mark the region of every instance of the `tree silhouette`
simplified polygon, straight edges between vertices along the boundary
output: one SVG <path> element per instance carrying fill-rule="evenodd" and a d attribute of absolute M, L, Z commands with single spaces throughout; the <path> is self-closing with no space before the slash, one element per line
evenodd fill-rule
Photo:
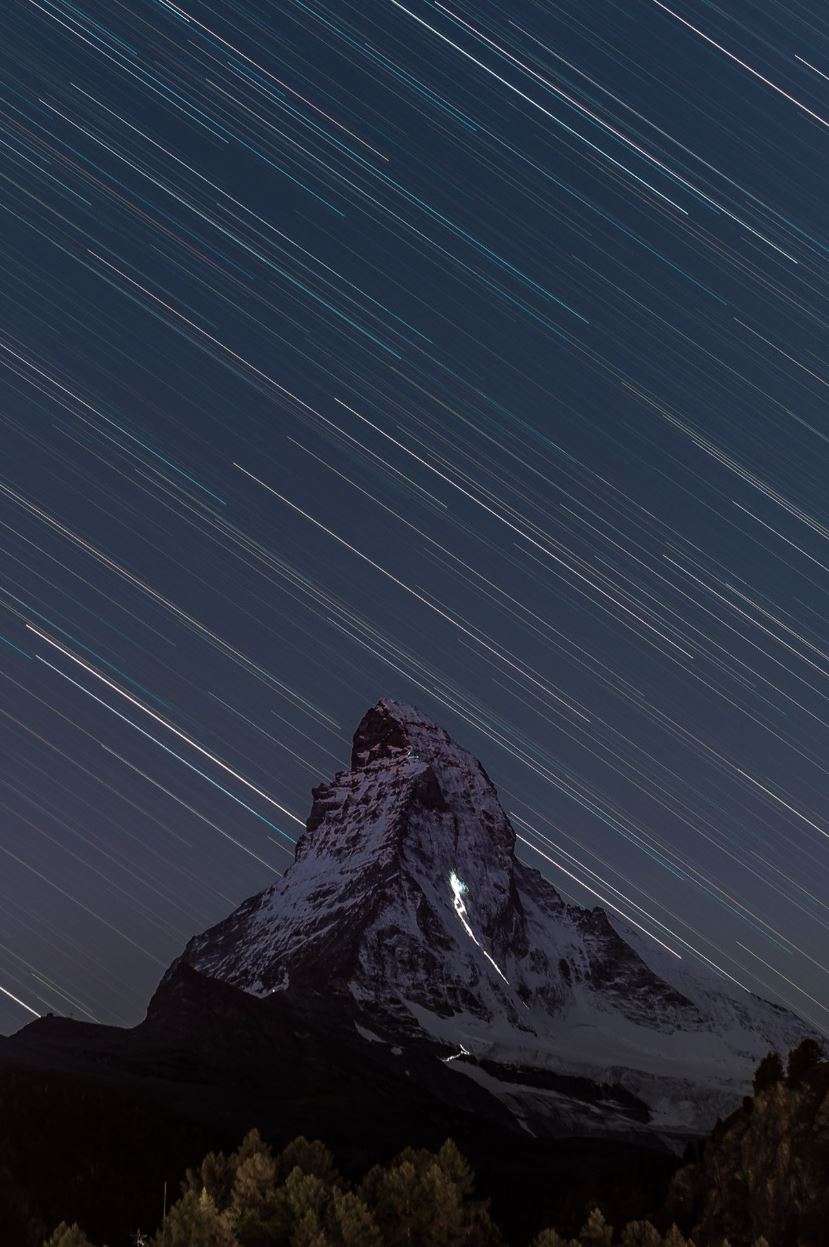
<path fill-rule="evenodd" d="M 44 1247 L 92 1247 L 91 1242 L 76 1224 L 69 1225 L 62 1221 L 50 1237 L 44 1242 Z"/>
<path fill-rule="evenodd" d="M 790 1085 L 795 1086 L 813 1069 L 820 1064 L 822 1055 L 821 1045 L 814 1038 L 806 1038 L 791 1051 L 788 1058 L 787 1075 Z"/>
<path fill-rule="evenodd" d="M 753 1085 L 755 1094 L 783 1080 L 783 1064 L 778 1052 L 769 1052 L 760 1062 L 754 1074 Z"/>

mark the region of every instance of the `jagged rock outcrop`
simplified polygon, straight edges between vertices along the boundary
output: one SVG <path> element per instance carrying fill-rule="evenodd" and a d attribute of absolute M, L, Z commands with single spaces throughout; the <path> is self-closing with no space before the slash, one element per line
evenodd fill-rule
<path fill-rule="evenodd" d="M 506 1104 L 524 1129 L 535 1135 L 704 1131 L 744 1093 L 758 1058 L 770 1047 L 786 1051 L 809 1030 L 791 1014 L 695 967 L 603 911 L 567 904 L 549 882 L 516 858 L 514 831 L 481 764 L 414 708 L 384 698 L 365 715 L 355 734 L 350 768 L 315 789 L 307 827 L 297 844 L 295 861 L 283 878 L 189 944 L 182 958 L 201 972 L 260 996 L 283 992 L 293 999 L 324 999 L 332 1010 L 346 1001 L 365 1040 L 395 1046 L 421 1038 L 443 1045 L 441 1054 L 459 1078 L 466 1077 Z"/>
<path fill-rule="evenodd" d="M 719 1242 L 727 1236 L 733 1247 L 744 1247 L 762 1234 L 772 1247 L 825 1247 L 829 1242 L 829 1062 L 825 1062 L 796 1082 L 779 1081 L 761 1090 L 714 1130 L 701 1149 L 700 1160 L 681 1169 L 673 1178 L 666 1211 L 692 1228 L 694 1238 L 700 1243 Z"/>

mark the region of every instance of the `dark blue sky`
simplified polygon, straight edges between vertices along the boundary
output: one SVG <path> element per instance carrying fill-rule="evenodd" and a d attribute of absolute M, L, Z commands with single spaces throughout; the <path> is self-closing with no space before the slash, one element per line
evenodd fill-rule
<path fill-rule="evenodd" d="M 826 239 L 829 44 L 823 7 L 813 4 L 566 0 L 562 3 L 362 3 L 11 0 L 0 55 L 0 269 L 0 988 L 0 1031 L 48 1009 L 117 1022 L 136 1021 L 158 977 L 186 940 L 286 867 L 315 783 L 346 763 L 350 736 L 363 711 L 384 692 L 421 705 L 485 762 L 523 839 L 519 852 L 583 904 L 605 898 L 686 957 L 702 956 L 738 981 L 826 1026 L 827 810 Z"/>

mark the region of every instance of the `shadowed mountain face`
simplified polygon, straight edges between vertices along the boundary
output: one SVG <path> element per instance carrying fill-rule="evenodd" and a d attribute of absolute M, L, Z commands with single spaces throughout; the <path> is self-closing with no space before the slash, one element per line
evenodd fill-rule
<path fill-rule="evenodd" d="M 174 1196 L 184 1171 L 210 1149 L 232 1150 L 253 1125 L 279 1148 L 299 1135 L 326 1140 L 345 1171 L 355 1177 L 411 1144 L 435 1148 L 452 1136 L 471 1160 L 500 1222 L 521 1242 L 546 1222 L 569 1220 L 576 1229 L 586 1203 L 597 1198 L 621 1216 L 656 1207 L 677 1161 L 668 1151 L 604 1139 L 532 1139 L 500 1099 L 468 1079 L 458 1079 L 441 1058 L 446 1048 L 416 1037 L 400 1048 L 368 1041 L 355 1029 L 355 1008 L 314 1001 L 295 1006 L 285 992 L 261 999 L 201 974 L 183 962 L 167 976 L 151 1001 L 145 1021 L 130 1031 L 50 1017 L 34 1022 L 0 1046 L 0 1239 L 17 1247 L 40 1247 L 46 1233 L 62 1219 L 79 1221 L 95 1241 L 121 1244 L 134 1229 L 158 1225 L 164 1181 Z M 590 1101 L 597 1093 L 593 1083 L 561 1079 L 566 1094 Z"/>
<path fill-rule="evenodd" d="M 384 698 L 365 715 L 355 734 L 350 769 L 315 789 L 306 831 L 298 842 L 295 862 L 282 879 L 189 944 L 182 958 L 203 973 L 256 995 L 347 1002 L 360 1035 L 388 1049 L 418 1039 L 445 1044 L 456 1082 L 473 1082 L 502 1102 L 525 1129 L 536 1135 L 700 1131 L 733 1106 L 747 1087 L 755 1062 L 770 1048 L 787 1049 L 808 1031 L 797 1018 L 682 959 L 622 921 L 565 902 L 550 883 L 515 858 L 515 835 L 483 766 L 416 710 Z M 569 1095 L 570 1086 L 593 1084 L 593 1097 Z"/>

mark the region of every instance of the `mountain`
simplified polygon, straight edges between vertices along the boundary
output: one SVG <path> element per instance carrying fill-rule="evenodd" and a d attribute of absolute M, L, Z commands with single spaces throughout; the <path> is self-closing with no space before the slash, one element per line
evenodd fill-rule
<path fill-rule="evenodd" d="M 482 765 L 416 709 L 384 698 L 364 716 L 355 733 L 350 768 L 314 790 L 310 817 L 285 876 L 190 943 L 170 973 L 179 973 L 182 963 L 257 997 L 281 997 L 348 1019 L 365 1046 L 402 1057 L 417 1049 L 420 1067 L 440 1060 L 453 1075 L 451 1098 L 471 1083 L 506 1110 L 519 1128 L 533 1136 L 597 1135 L 644 1139 L 702 1132 L 740 1100 L 759 1058 L 771 1048 L 784 1052 L 810 1031 L 797 1017 L 676 955 L 605 911 L 568 904 L 547 880 L 516 858 L 514 832 Z"/>
<path fill-rule="evenodd" d="M 156 1225 L 164 1182 L 173 1190 L 183 1171 L 209 1149 L 232 1150 L 253 1125 L 279 1149 L 298 1135 L 324 1139 L 352 1176 L 412 1145 L 436 1148 L 451 1136 L 472 1162 L 511 1241 L 522 1242 L 546 1223 L 577 1232 L 587 1207 L 598 1201 L 615 1223 L 658 1211 L 677 1163 L 677 1136 L 699 1133 L 707 1121 L 738 1104 L 760 1054 L 792 1046 L 807 1031 L 798 1019 L 675 958 L 604 912 L 567 904 L 541 875 L 516 860 L 514 833 L 482 766 L 412 708 L 385 699 L 367 713 L 356 732 L 351 767 L 318 789 L 293 865 L 282 879 L 192 942 L 164 976 L 141 1023 L 129 1030 L 46 1016 L 0 1042 L 0 1217 L 8 1242 L 35 1247 L 60 1219 L 79 1220 L 98 1241 L 125 1242 L 137 1225 Z M 687 1215 L 704 1219 L 705 1175 L 693 1170 L 684 1186 Z"/>

